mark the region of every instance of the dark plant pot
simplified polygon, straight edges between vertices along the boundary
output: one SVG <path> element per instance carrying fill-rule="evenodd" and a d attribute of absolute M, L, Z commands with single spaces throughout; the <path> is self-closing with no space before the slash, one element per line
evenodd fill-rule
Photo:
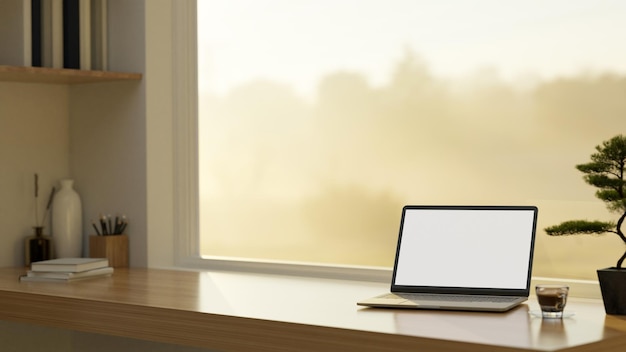
<path fill-rule="evenodd" d="M 618 269 L 614 267 L 597 270 L 601 290 L 606 314 L 619 315 L 626 315 L 626 268 Z"/>

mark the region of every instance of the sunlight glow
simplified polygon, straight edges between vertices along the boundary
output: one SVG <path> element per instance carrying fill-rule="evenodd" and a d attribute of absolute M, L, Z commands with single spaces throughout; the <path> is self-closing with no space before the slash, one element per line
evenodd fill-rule
<path fill-rule="evenodd" d="M 311 97 L 320 76 L 339 70 L 364 72 L 372 84 L 381 85 L 388 79 L 393 63 L 402 57 L 405 49 L 409 48 L 423 57 L 433 73 L 440 77 L 456 78 L 471 75 L 478 69 L 495 68 L 503 80 L 512 81 L 520 79 L 547 79 L 587 71 L 592 73 L 601 71 L 626 72 L 626 47 L 620 44 L 626 41 L 626 2 L 613 0 L 537 0 L 515 1 L 479 0 L 468 1 L 452 0 L 433 1 L 423 0 L 358 1 L 342 0 L 297 1 L 289 0 L 199 0 L 199 61 L 207 79 L 201 84 L 201 90 L 222 95 L 253 77 L 264 77 L 293 84 L 300 94 Z"/>
<path fill-rule="evenodd" d="M 401 207 L 405 204 L 482 204 L 535 205 L 540 208 L 534 275 L 594 279 L 596 268 L 611 266 L 623 249 L 618 239 L 589 237 L 549 238 L 542 229 L 572 218 L 613 219 L 574 166 L 587 161 L 595 146 L 623 131 L 626 106 L 626 2 L 603 0 L 472 0 L 199 0 L 199 117 L 200 221 L 202 254 L 209 255 L 336 264 L 392 266 Z"/>

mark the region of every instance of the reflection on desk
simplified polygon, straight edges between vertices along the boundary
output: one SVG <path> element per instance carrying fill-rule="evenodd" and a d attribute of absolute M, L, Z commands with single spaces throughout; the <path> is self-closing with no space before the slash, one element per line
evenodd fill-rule
<path fill-rule="evenodd" d="M 538 309 L 538 304 L 532 296 L 529 301 L 508 312 L 497 313 L 435 311 L 393 310 L 395 329 L 398 334 L 417 336 L 479 344 L 504 346 L 526 350 L 554 351 L 616 338 L 624 339 L 625 324 L 618 324 L 622 331 L 604 325 L 606 316 L 596 300 L 592 300 L 571 298 L 566 310 L 576 313 L 564 319 L 544 319 L 529 314 L 531 309 Z M 360 314 L 378 314 L 372 309 L 363 309 Z M 608 319 L 621 319 L 613 316 Z"/>
<path fill-rule="evenodd" d="M 359 299 L 372 296 L 389 287 L 385 284 L 310 278 L 242 273 L 177 271 L 148 269 L 119 269 L 112 277 L 71 283 L 20 283 L 17 279 L 24 269 L 0 269 L 0 319 L 59 328 L 225 351 L 267 351 L 286 350 L 311 351 L 508 351 L 623 351 L 626 344 L 626 317 L 606 316 L 601 301 L 570 298 L 566 309 L 576 313 L 573 317 L 557 321 L 545 321 L 530 315 L 529 310 L 540 308 L 534 298 L 511 311 L 503 313 L 459 312 L 366 308 L 355 305 Z"/>

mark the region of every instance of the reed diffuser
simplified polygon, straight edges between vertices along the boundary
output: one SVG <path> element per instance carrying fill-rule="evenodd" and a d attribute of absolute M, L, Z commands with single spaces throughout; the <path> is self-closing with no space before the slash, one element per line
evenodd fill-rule
<path fill-rule="evenodd" d="M 48 200 L 42 220 L 39 220 L 39 178 L 37 173 L 35 173 L 34 178 L 35 217 L 34 234 L 25 239 L 25 265 L 28 266 L 33 262 L 51 259 L 53 258 L 53 242 L 51 237 L 44 234 L 44 225 L 48 216 L 56 189 L 53 187 Z"/>

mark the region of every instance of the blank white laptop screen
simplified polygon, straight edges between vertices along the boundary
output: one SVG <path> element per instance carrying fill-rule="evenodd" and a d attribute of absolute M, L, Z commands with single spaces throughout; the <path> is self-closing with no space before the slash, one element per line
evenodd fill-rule
<path fill-rule="evenodd" d="M 479 210 L 467 209 L 406 209 L 397 256 L 396 270 L 393 284 L 401 286 L 418 286 L 517 289 L 527 289 L 528 277 L 534 232 L 534 214 L 532 210 L 483 209 Z"/>

